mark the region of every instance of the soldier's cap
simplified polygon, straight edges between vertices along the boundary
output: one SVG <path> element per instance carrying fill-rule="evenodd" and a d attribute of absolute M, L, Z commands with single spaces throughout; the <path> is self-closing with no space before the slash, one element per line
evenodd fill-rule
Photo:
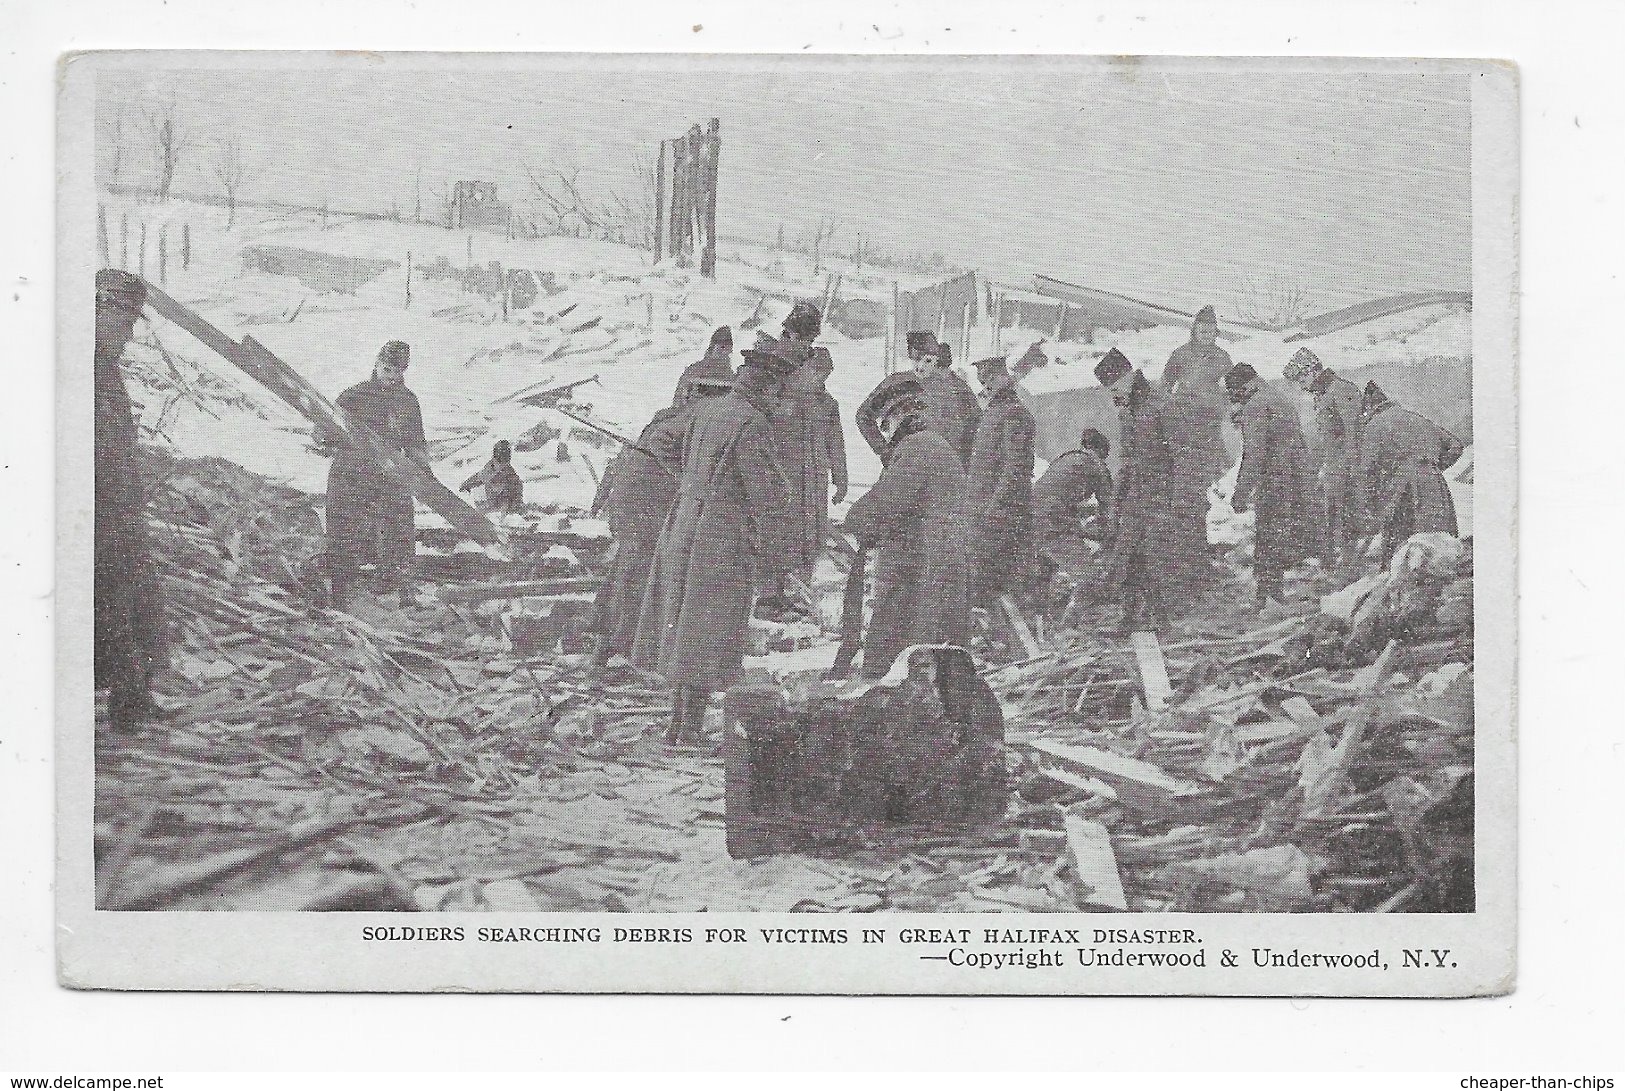
<path fill-rule="evenodd" d="M 1084 429 L 1080 435 L 1080 446 L 1093 451 L 1103 458 L 1110 454 L 1110 443 L 1106 436 L 1096 428 L 1090 427 Z"/>
<path fill-rule="evenodd" d="M 147 297 L 147 286 L 140 277 L 122 270 L 106 268 L 96 272 L 97 303 L 113 305 L 138 315 Z"/>
<path fill-rule="evenodd" d="M 1383 405 L 1391 404 L 1391 400 L 1375 381 L 1371 380 L 1365 386 L 1362 398 L 1362 409 L 1368 411 Z"/>
<path fill-rule="evenodd" d="M 1308 347 L 1300 347 L 1293 355 L 1283 370 L 1283 376 L 1292 381 L 1297 382 L 1310 375 L 1320 372 L 1323 368 L 1321 361 Z"/>
<path fill-rule="evenodd" d="M 730 326 L 724 325 L 714 330 L 708 342 L 708 347 L 717 347 L 725 344 L 731 348 L 734 344 L 733 333 Z"/>
<path fill-rule="evenodd" d="M 822 328 L 822 316 L 817 306 L 809 300 L 802 299 L 795 302 L 790 313 L 784 321 L 783 330 L 787 333 L 806 341 L 810 341 L 818 336 Z"/>
<path fill-rule="evenodd" d="M 797 369 L 798 365 L 779 351 L 778 346 L 766 347 L 759 341 L 757 346 L 742 351 L 743 367 L 759 367 L 775 378 L 782 379 L 787 377 Z"/>
<path fill-rule="evenodd" d="M 1206 322 L 1217 325 L 1217 320 L 1216 313 L 1212 305 L 1205 305 L 1196 313 L 1193 319 L 1193 325 L 1197 323 Z"/>
<path fill-rule="evenodd" d="M 909 352 L 922 354 L 937 351 L 937 341 L 932 333 L 916 330 L 906 333 L 906 344 Z"/>
<path fill-rule="evenodd" d="M 383 345 L 379 351 L 377 359 L 379 363 L 387 363 L 404 368 L 408 366 L 410 355 L 410 346 L 405 342 L 398 340 L 391 340 Z"/>
<path fill-rule="evenodd" d="M 1005 357 L 1000 355 L 981 358 L 975 361 L 971 365 L 979 375 L 986 369 L 1008 370 L 1008 363 Z"/>
<path fill-rule="evenodd" d="M 814 346 L 809 356 L 809 361 L 815 364 L 821 369 L 827 371 L 833 371 L 833 358 L 828 349 L 822 346 Z"/>
<path fill-rule="evenodd" d="M 926 403 L 924 388 L 918 381 L 912 378 L 907 378 L 891 385 L 881 392 L 873 407 L 877 420 L 885 422 L 905 413 L 924 411 Z"/>
<path fill-rule="evenodd" d="M 1240 392 L 1250 383 L 1258 379 L 1256 371 L 1250 364 L 1244 362 L 1233 365 L 1223 376 L 1223 380 L 1226 387 L 1232 394 Z"/>
<path fill-rule="evenodd" d="M 1133 370 L 1133 366 L 1127 357 L 1113 346 L 1095 366 L 1094 373 L 1101 386 L 1112 386 Z"/>

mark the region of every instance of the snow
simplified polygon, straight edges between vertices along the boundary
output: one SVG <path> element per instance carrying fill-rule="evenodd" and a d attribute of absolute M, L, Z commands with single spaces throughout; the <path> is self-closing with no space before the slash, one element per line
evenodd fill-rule
<path fill-rule="evenodd" d="M 586 511 L 615 446 L 566 416 L 509 400 L 516 392 L 599 377 L 572 395 L 594 420 L 630 438 L 671 398 L 676 376 L 702 353 L 716 325 L 733 325 L 736 347 L 750 345 L 757 328 L 775 333 L 792 297 L 822 298 L 831 268 L 814 273 L 806 257 L 742 244 L 723 249 L 714 281 L 620 244 L 560 237 L 507 240 L 496 234 L 333 215 L 243 210 L 229 232 L 222 209 L 176 201 L 162 210 L 109 198 L 108 216 L 117 264 L 117 223 L 128 215 L 133 240 L 140 222 L 148 222 L 148 274 L 157 277 L 154 238 L 161 222 L 171 240 L 190 224 L 193 261 L 184 271 L 173 240 L 165 290 L 234 337 L 253 336 L 331 398 L 368 375 L 377 347 L 394 338 L 413 346 L 408 382 L 420 399 L 437 475 L 453 489 L 481 467 L 497 439 L 515 440 L 541 423 L 560 436 L 513 457 L 531 505 Z M 148 424 L 188 455 L 218 455 L 317 495 L 324 491 L 328 461 L 311 449 L 304 420 L 179 330 L 161 321 L 139 329 L 129 357 L 151 382 L 134 390 Z M 1304 342 L 1285 342 L 1280 334 L 1235 328 L 1220 341 L 1232 356 L 1272 378 L 1302 343 L 1340 370 L 1380 363 L 1420 364 L 1431 357 L 1471 357 L 1471 317 L 1463 310 L 1438 305 L 1397 314 Z M 1036 342 L 1052 362 L 1024 376 L 1022 386 L 1033 393 L 1094 387 L 1093 364 L 1113 344 L 1154 379 L 1172 350 L 1188 338 L 1183 325 L 1098 334 L 1094 343 L 1054 342 L 1040 329 L 1003 329 L 999 346 L 1012 362 Z M 829 325 L 821 337 L 836 365 L 827 387 L 841 404 L 851 483 L 848 505 L 878 478 L 880 463 L 857 430 L 852 412 L 883 375 L 884 337 L 849 340 Z M 294 277 L 243 270 L 241 250 L 252 245 L 273 245 L 398 263 L 351 294 L 313 290 Z M 556 291 L 503 318 L 501 303 L 422 272 L 442 259 L 461 270 L 471 247 L 475 266 L 494 261 L 549 277 Z M 933 276 L 841 270 L 843 295 L 888 298 L 894 280 L 906 289 L 932 282 Z M 992 351 L 992 331 L 983 326 L 970 331 L 971 360 Z M 177 397 L 166 375 L 177 369 L 202 397 Z M 1470 486 L 1452 483 L 1470 526 Z M 409 306 L 405 291 L 407 253 L 415 266 Z M 975 390 L 966 359 L 956 364 Z M 424 510 L 419 524 L 437 522 Z M 1241 528 L 1215 528 L 1228 537 Z"/>

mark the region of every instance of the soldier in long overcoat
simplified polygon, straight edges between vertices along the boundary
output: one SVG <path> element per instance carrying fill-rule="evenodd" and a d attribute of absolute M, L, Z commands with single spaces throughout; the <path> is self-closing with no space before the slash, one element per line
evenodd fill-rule
<path fill-rule="evenodd" d="M 730 685 L 740 674 L 757 580 L 777 568 L 769 553 L 778 541 L 773 527 L 785 517 L 788 501 L 783 477 L 774 457 L 771 418 L 794 364 L 776 353 L 747 349 L 732 391 L 707 403 L 690 421 L 682 439 L 683 460 L 678 496 L 660 533 L 631 655 L 636 666 L 662 675 L 674 688 L 672 739 L 699 734 L 710 693 Z"/>
<path fill-rule="evenodd" d="M 1110 448 L 1108 439 L 1095 428 L 1086 428 L 1081 434 L 1078 447 L 1062 454 L 1052 461 L 1033 486 L 1033 503 L 1037 547 L 1040 563 L 1051 575 L 1056 569 L 1074 575 L 1084 569 L 1094 552 L 1084 531 L 1084 522 L 1090 502 L 1096 504 L 1095 515 L 1105 525 L 1111 518 L 1113 479 L 1106 461 Z"/>
<path fill-rule="evenodd" d="M 1323 499 L 1314 476 L 1313 462 L 1297 411 L 1280 393 L 1263 385 L 1252 366 L 1242 362 L 1231 369 L 1223 380 L 1232 400 L 1240 407 L 1240 426 L 1243 436 L 1243 453 L 1231 505 L 1240 513 L 1251 506 L 1256 510 L 1254 568 L 1258 604 L 1261 609 L 1282 598 L 1284 573 L 1299 561 L 1318 552 L 1324 531 Z"/>
<path fill-rule="evenodd" d="M 814 346 L 806 362 L 791 375 L 779 418 L 774 423 L 777 455 L 789 487 L 790 515 L 784 526 L 782 568 L 809 583 L 819 555 L 824 551 L 830 504 L 844 501 L 848 485 L 847 462 L 839 404 L 825 385 L 834 367 L 828 350 Z"/>
<path fill-rule="evenodd" d="M 361 566 L 375 563 L 380 587 L 384 592 L 402 590 L 408 585 L 415 560 L 415 530 L 412 495 L 390 478 L 359 448 L 318 430 L 318 448 L 333 453 L 326 494 L 327 566 L 334 607 L 343 608 L 350 600 Z M 379 350 L 372 377 L 346 389 L 336 401 L 348 418 L 366 425 L 386 446 L 427 468 L 430 463 L 418 397 L 404 385 L 411 351 L 403 341 L 390 341 Z"/>
<path fill-rule="evenodd" d="M 1110 576 L 1120 595 L 1125 629 L 1166 626 L 1168 619 L 1164 590 L 1182 583 L 1182 570 L 1190 565 L 1188 538 L 1175 534 L 1180 514 L 1176 509 L 1171 413 L 1167 396 L 1144 377 L 1115 347 L 1095 365 L 1096 380 L 1109 389 L 1118 408 L 1121 437 L 1119 476 L 1113 510 L 1113 551 Z"/>
<path fill-rule="evenodd" d="M 686 390 L 679 391 L 678 404 L 659 410 L 640 433 L 634 446 L 625 447 L 606 471 L 594 507 L 608 522 L 615 549 L 603 584 L 596 596 L 588 630 L 594 635 L 593 667 L 600 670 L 615 654 L 630 655 L 660 535 L 675 500 L 682 471 L 682 445 L 693 417 L 712 399 L 725 394 L 732 387 L 731 368 L 727 380 L 715 374 L 691 378 Z"/>
<path fill-rule="evenodd" d="M 875 601 L 864 645 L 864 674 L 873 678 L 884 676 L 900 651 L 914 644 L 952 643 L 968 647 L 971 631 L 968 585 L 967 521 L 964 510 L 965 472 L 957 453 L 942 434 L 926 427 L 927 400 L 919 386 L 897 385 L 877 411 L 893 452 L 875 485 L 854 503 L 845 518 L 845 529 L 864 545 L 879 550 L 875 571 Z M 862 579 L 862 573 L 855 571 L 849 578 Z"/>
<path fill-rule="evenodd" d="M 1309 348 L 1299 348 L 1284 370 L 1285 377 L 1313 395 L 1316 429 L 1320 447 L 1320 478 L 1326 513 L 1327 531 L 1323 541 L 1323 559 L 1328 566 L 1336 564 L 1339 554 L 1353 544 L 1360 534 L 1359 491 L 1360 441 L 1363 424 L 1361 415 L 1362 395 L 1358 386 L 1325 367 Z"/>
<path fill-rule="evenodd" d="M 985 407 L 978 425 L 967 474 L 967 516 L 970 522 L 971 599 L 975 606 L 988 607 L 1003 594 L 1019 589 L 1027 577 L 1034 554 L 1032 534 L 1032 488 L 1036 426 L 1033 416 L 1021 402 L 1003 357 L 989 357 L 974 363 L 985 397 Z"/>
<path fill-rule="evenodd" d="M 1386 554 L 1391 557 L 1411 535 L 1426 532 L 1458 533 L 1455 505 L 1443 475 L 1461 456 L 1465 448 L 1459 438 L 1423 416 L 1394 404 L 1374 382 L 1369 382 L 1363 394 L 1363 430 L 1361 442 L 1361 503 L 1368 533 L 1382 532 Z"/>
<path fill-rule="evenodd" d="M 1161 376 L 1161 386 L 1170 395 L 1168 416 L 1175 482 L 1170 498 L 1175 502 L 1176 532 L 1182 537 L 1181 552 L 1200 558 L 1206 551 L 1206 519 L 1209 487 L 1226 473 L 1234 460 L 1225 444 L 1224 424 L 1228 417 L 1228 403 L 1221 379 L 1233 364 L 1230 355 L 1217 344 L 1218 324 L 1213 307 L 1205 305 L 1194 317 L 1189 341 L 1173 350 Z"/>
<path fill-rule="evenodd" d="M 115 730 L 128 731 L 154 710 L 149 689 L 150 676 L 165 662 L 167 643 L 162 600 L 151 562 L 145 517 L 145 495 L 139 476 L 136 423 L 119 364 L 147 296 L 144 282 L 129 273 L 105 268 L 96 275 L 94 371 L 94 440 L 95 452 L 93 666 L 95 687 L 108 690 L 109 725 Z"/>

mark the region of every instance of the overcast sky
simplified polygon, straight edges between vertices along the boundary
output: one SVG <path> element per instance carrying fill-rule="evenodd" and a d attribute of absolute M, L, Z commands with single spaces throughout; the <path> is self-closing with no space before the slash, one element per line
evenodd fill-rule
<path fill-rule="evenodd" d="M 464 58 L 454 70 L 430 70 L 421 57 L 354 58 L 342 69 L 284 56 L 277 67 L 174 71 L 171 53 L 162 72 L 101 71 L 98 140 L 105 148 L 115 115 L 138 118 L 141 105 L 171 99 L 194 148 L 176 188 L 206 190 L 214 142 L 236 133 L 250 150 L 249 196 L 381 212 L 393 201 L 410 213 L 416 173 L 423 171 L 425 214 L 438 187 L 457 178 L 494 180 L 505 199 L 526 194 L 525 166 L 578 165 L 588 186 L 630 188 L 632 156 L 712 115 L 721 118 L 719 233 L 771 241 L 780 223 L 792 239 L 826 214 L 839 220 L 843 250 L 858 230 L 888 251 L 939 251 L 956 263 L 1013 279 L 1039 272 L 1186 306 L 1230 298 L 1241 278 L 1297 280 L 1313 288 L 1316 310 L 1407 289 L 1470 288 L 1470 102 L 1467 76 L 1396 68 L 1364 72 L 1206 70 L 1193 64 L 1012 58 Z"/>

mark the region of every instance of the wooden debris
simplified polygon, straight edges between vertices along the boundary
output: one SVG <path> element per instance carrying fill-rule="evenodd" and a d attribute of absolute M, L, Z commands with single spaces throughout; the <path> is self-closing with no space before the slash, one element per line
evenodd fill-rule
<path fill-rule="evenodd" d="M 1088 904 L 1125 911 L 1128 907 L 1109 832 L 1102 823 L 1069 813 L 1065 819 L 1066 839 L 1083 893 L 1083 900 Z"/>
<path fill-rule="evenodd" d="M 1154 632 L 1141 631 L 1130 633 L 1130 641 L 1138 666 L 1147 708 L 1150 712 L 1159 712 L 1166 706 L 1172 690 L 1162 649 Z"/>
<path fill-rule="evenodd" d="M 1020 610 L 1008 595 L 1001 595 L 998 599 L 998 603 L 1011 628 L 1021 644 L 1026 658 L 1030 660 L 1043 655 L 1043 649 L 1033 635 L 1025 619 Z"/>

